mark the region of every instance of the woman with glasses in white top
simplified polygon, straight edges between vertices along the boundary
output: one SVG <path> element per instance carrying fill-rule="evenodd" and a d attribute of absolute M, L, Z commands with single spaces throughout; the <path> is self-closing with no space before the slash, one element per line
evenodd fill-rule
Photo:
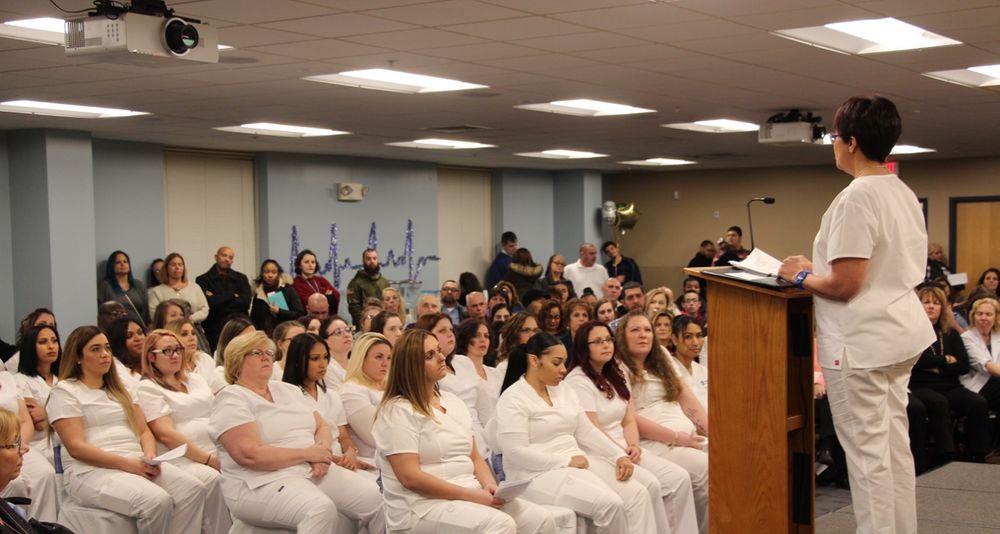
<path fill-rule="evenodd" d="M 327 368 L 326 385 L 334 391 L 339 391 L 346 375 L 346 370 L 354 341 L 352 329 L 342 317 L 332 315 L 322 321 L 320 328 L 320 336 L 324 338 L 329 349 L 332 360 Z"/>
<path fill-rule="evenodd" d="M 185 456 L 172 463 L 197 478 L 205 487 L 205 507 L 202 530 L 206 534 L 226 534 L 231 526 L 230 514 L 222 496 L 219 458 L 207 430 L 208 420 L 212 407 L 213 396 L 209 385 L 202 376 L 184 368 L 186 349 L 177 334 L 159 328 L 146 336 L 141 363 L 143 378 L 139 383 L 137 396 L 148 426 L 158 442 L 157 452 L 162 453 L 187 444 Z"/>
<path fill-rule="evenodd" d="M 273 367 L 274 345 L 263 332 L 253 332 L 233 338 L 226 350 L 225 378 L 229 384 L 216 395 L 209 421 L 209 433 L 218 445 L 223 473 L 223 494 L 235 519 L 267 528 L 294 528 L 300 534 L 328 534 L 337 520 L 338 511 L 362 524 L 372 533 L 384 532 L 384 519 L 381 496 L 376 485 L 368 480 L 356 480 L 359 475 L 335 465 L 340 458 L 332 453 L 333 439 L 330 426 L 318 411 L 304 409 L 300 387 L 281 382 L 270 381 Z"/>

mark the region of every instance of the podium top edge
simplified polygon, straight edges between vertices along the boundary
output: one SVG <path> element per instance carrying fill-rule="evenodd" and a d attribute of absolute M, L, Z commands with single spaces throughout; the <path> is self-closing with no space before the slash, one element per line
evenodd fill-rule
<path fill-rule="evenodd" d="M 786 299 L 794 299 L 810 297 L 813 295 L 808 291 L 794 287 L 778 287 L 766 286 L 753 283 L 711 274 L 714 271 L 722 271 L 731 269 L 731 267 L 719 266 L 717 267 L 692 267 L 684 268 L 685 274 L 703 280 L 712 284 L 717 284 L 737 287 L 746 290 Z"/>

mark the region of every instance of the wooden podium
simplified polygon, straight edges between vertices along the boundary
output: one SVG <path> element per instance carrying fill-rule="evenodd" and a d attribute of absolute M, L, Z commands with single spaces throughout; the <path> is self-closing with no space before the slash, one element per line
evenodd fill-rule
<path fill-rule="evenodd" d="M 730 268 L 685 269 L 686 273 L 708 283 L 709 458 L 709 502 L 710 530 L 711 534 L 746 533 L 814 533 L 815 495 L 813 388 L 813 320 L 812 297 L 808 292 L 792 288 L 765 287 L 709 273 Z"/>

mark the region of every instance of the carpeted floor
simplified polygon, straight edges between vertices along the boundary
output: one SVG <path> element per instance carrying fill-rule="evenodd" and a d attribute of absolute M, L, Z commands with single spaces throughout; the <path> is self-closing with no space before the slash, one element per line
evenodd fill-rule
<path fill-rule="evenodd" d="M 919 532 L 923 534 L 1000 534 L 1000 465 L 976 464 L 954 462 L 917 478 L 917 504 Z M 817 512 L 816 530 L 817 534 L 851 534 L 856 528 L 849 493 L 845 490 L 826 488 L 817 488 L 816 508 Z M 830 513 L 823 514 L 840 503 L 848 504 Z"/>

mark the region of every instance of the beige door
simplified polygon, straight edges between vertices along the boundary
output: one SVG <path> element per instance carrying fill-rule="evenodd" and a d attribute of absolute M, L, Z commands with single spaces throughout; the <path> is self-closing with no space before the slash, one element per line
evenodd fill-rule
<path fill-rule="evenodd" d="M 438 266 L 439 284 L 433 288 L 424 286 L 424 290 L 437 289 L 444 280 L 452 279 L 457 281 L 460 274 L 466 271 L 476 273 L 478 277 L 486 271 L 492 259 L 492 244 L 494 240 L 492 225 L 492 196 L 490 172 L 476 169 L 452 168 L 439 168 L 438 173 L 438 254 L 441 259 Z"/>
<path fill-rule="evenodd" d="M 243 155 L 209 154 L 166 151 L 164 157 L 165 163 L 166 253 L 178 252 L 185 258 L 189 281 L 208 270 L 214 262 L 213 257 L 218 247 L 224 245 L 232 247 L 235 252 L 234 268 L 252 279 L 256 277 L 258 267 L 256 245 L 256 209 L 252 158 Z"/>
<path fill-rule="evenodd" d="M 973 201 L 959 202 L 955 204 L 955 226 L 953 230 L 955 238 L 955 253 L 954 264 L 957 272 L 968 272 L 969 282 L 967 288 L 971 290 L 984 270 L 990 267 L 1000 267 L 1000 200 L 990 201 Z"/>

